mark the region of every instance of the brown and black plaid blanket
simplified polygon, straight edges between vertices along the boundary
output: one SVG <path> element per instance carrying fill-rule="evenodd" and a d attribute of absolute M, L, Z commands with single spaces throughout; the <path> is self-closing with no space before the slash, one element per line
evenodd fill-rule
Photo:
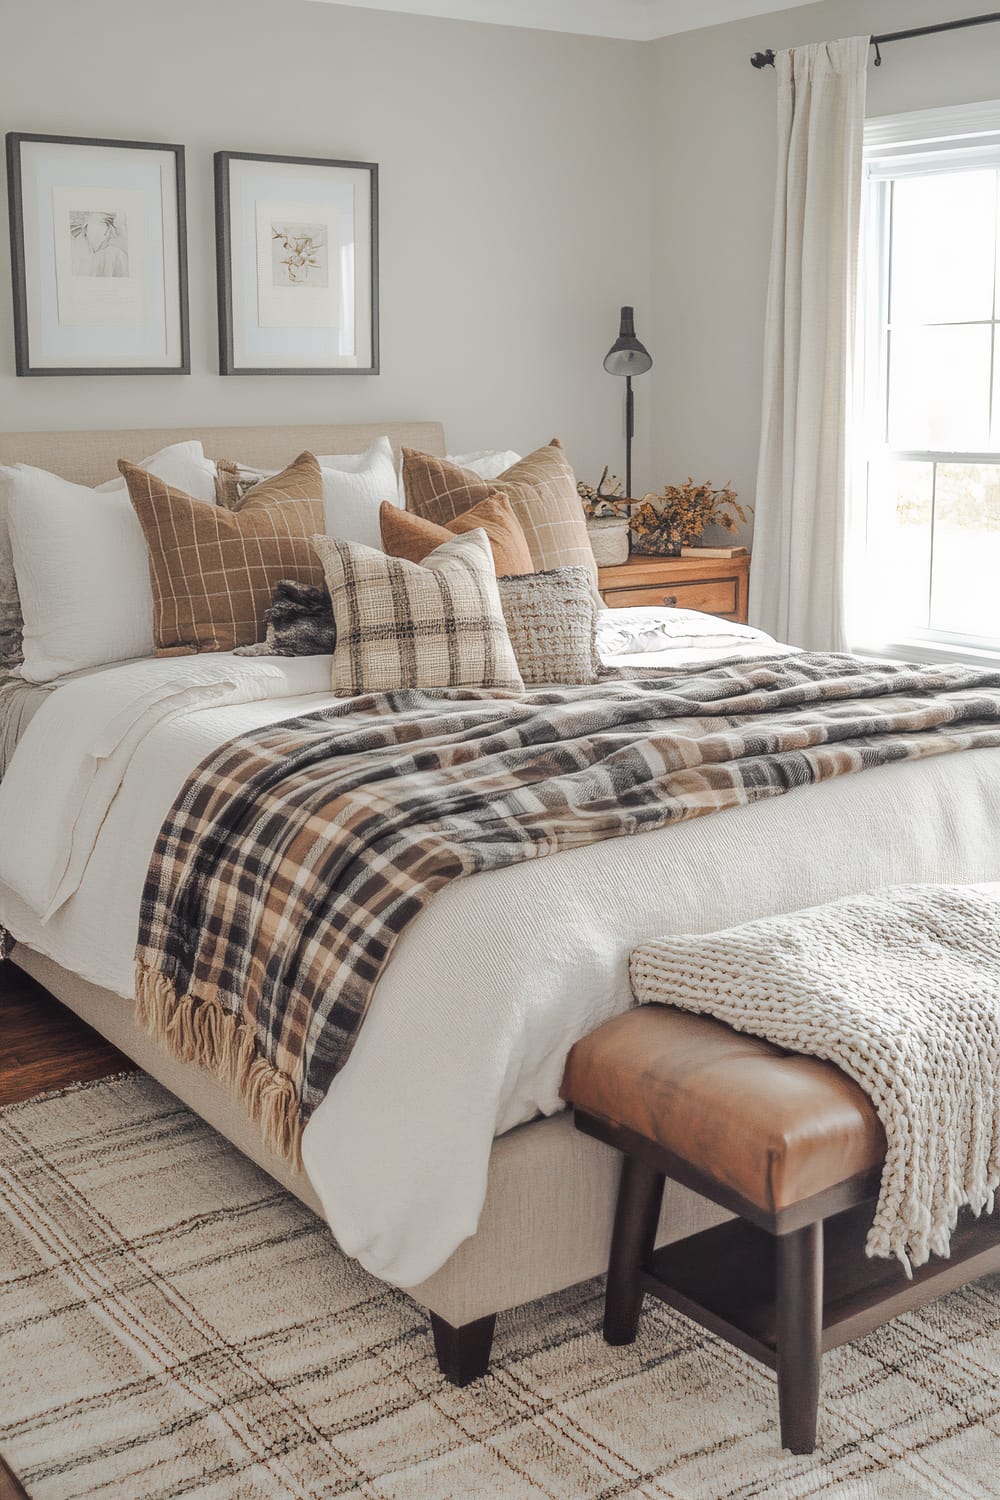
<path fill-rule="evenodd" d="M 469 691 L 399 692 L 352 701 L 240 736 L 219 749 L 194 772 L 160 833 L 144 890 L 137 958 L 138 1008 L 147 1028 L 179 1056 L 201 1062 L 240 1092 L 270 1145 L 297 1161 L 301 1128 L 347 1059 L 395 941 L 441 886 L 460 877 L 760 800 L 850 772 L 1000 742 L 1000 673 L 953 666 L 912 667 L 814 654 L 726 664 L 709 670 L 498 698 Z"/>

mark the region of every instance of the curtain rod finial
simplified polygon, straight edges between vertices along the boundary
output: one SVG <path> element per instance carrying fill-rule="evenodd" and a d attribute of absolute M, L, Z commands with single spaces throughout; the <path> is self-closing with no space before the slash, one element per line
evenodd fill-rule
<path fill-rule="evenodd" d="M 752 66 L 757 69 L 762 69 L 768 66 L 773 66 L 775 62 L 775 54 L 772 48 L 755 53 L 750 59 Z"/>

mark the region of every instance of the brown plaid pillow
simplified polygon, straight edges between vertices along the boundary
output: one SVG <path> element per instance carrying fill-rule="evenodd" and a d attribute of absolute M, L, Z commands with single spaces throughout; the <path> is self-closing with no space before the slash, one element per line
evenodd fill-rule
<path fill-rule="evenodd" d="M 119 464 L 148 545 L 154 605 L 154 636 L 159 656 L 231 650 L 264 639 L 266 614 L 276 583 L 286 578 L 321 587 L 324 574 L 309 539 L 325 525 L 320 470 L 315 456 L 304 452 L 283 471 L 256 488 L 237 514 L 193 498 L 123 460 Z"/>
<path fill-rule="evenodd" d="M 491 549 L 485 531 L 478 529 L 445 542 L 418 564 L 324 534 L 313 537 L 313 544 L 324 565 L 336 627 L 332 680 L 333 691 L 342 696 L 410 688 L 453 687 L 492 688 L 520 692 L 523 687 L 501 606 Z"/>
<path fill-rule="evenodd" d="M 597 570 L 572 469 L 557 438 L 519 461 L 490 482 L 448 461 L 404 447 L 402 470 L 408 510 L 444 527 L 494 493 L 506 493 L 525 535 L 536 571 L 544 571 L 563 566 L 583 566 L 588 569 L 596 589 Z"/>

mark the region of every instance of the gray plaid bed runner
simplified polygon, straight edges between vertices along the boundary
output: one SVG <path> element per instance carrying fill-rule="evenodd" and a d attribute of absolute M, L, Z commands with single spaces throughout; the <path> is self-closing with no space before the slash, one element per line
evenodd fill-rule
<path fill-rule="evenodd" d="M 460 877 L 768 798 L 820 781 L 893 762 L 1000 744 L 1000 673 L 955 666 L 901 667 L 837 655 L 811 654 L 731 663 L 708 670 L 500 697 L 464 690 L 402 692 L 366 697 L 242 735 L 214 752 L 189 779 L 159 836 L 144 890 L 137 956 L 137 996 L 142 1020 L 174 1053 L 209 1067 L 241 1094 L 269 1144 L 297 1161 L 301 1129 L 349 1055 L 395 941 L 441 886 Z"/>

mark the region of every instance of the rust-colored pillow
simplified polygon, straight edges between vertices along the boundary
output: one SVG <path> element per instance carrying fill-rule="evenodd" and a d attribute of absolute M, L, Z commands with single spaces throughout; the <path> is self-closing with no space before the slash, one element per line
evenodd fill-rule
<path fill-rule="evenodd" d="M 320 588 L 324 582 L 323 568 L 311 544 L 312 535 L 325 529 L 320 469 L 315 456 L 304 452 L 286 469 L 255 488 L 238 513 L 195 499 L 124 460 L 119 463 L 148 546 L 154 608 L 154 638 L 159 656 L 225 651 L 265 639 L 265 617 L 276 583 L 287 578 Z"/>
<path fill-rule="evenodd" d="M 525 535 L 505 494 L 495 494 L 444 526 L 403 510 L 389 502 L 383 502 L 380 509 L 380 523 L 383 548 L 387 554 L 419 563 L 433 550 L 454 535 L 481 528 L 487 533 L 493 555 L 497 576 L 528 574 L 535 571 Z"/>
<path fill-rule="evenodd" d="M 507 495 L 525 536 L 535 570 L 544 571 L 565 566 L 586 566 L 596 586 L 597 571 L 573 470 L 557 439 L 520 460 L 490 482 L 448 461 L 404 447 L 402 472 L 408 510 L 443 527 L 499 491 Z"/>

